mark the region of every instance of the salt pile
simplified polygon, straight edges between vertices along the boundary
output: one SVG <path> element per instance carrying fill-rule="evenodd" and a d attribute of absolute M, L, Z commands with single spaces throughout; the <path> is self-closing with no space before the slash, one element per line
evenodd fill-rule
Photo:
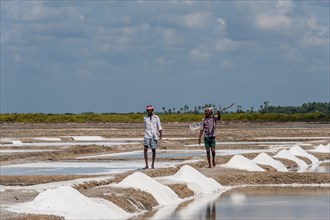
<path fill-rule="evenodd" d="M 309 151 L 312 151 L 310 152 L 325 153 L 330 153 L 330 144 L 326 145 L 323 145 L 321 144 L 315 147 L 315 149 Z"/>
<path fill-rule="evenodd" d="M 274 157 L 276 158 L 280 158 L 287 159 L 291 160 L 297 163 L 298 164 L 300 168 L 305 167 L 307 167 L 308 166 L 306 162 L 298 158 L 289 151 L 287 150 L 281 150 L 281 151 L 277 153 Z"/>
<path fill-rule="evenodd" d="M 314 156 L 308 153 L 304 150 L 298 145 L 294 145 L 294 146 L 289 149 L 289 150 L 292 154 L 296 156 L 300 156 L 305 157 L 311 160 L 313 162 L 311 163 L 316 163 L 320 161 Z"/>
<path fill-rule="evenodd" d="M 12 141 L 11 141 L 13 145 L 22 145 L 24 144 L 20 141 L 18 140 L 14 140 Z"/>
<path fill-rule="evenodd" d="M 268 165 L 276 169 L 277 171 L 286 172 L 288 171 L 286 167 L 279 161 L 275 160 L 267 154 L 265 153 L 261 153 L 252 160 L 257 164 Z"/>
<path fill-rule="evenodd" d="M 228 188 L 224 187 L 212 178 L 208 178 L 192 167 L 184 164 L 176 174 L 172 176 L 162 177 L 156 178 L 160 180 L 171 180 L 180 183 L 186 183 L 188 187 L 189 188 L 193 191 L 195 195 L 213 193 L 226 189 Z"/>
<path fill-rule="evenodd" d="M 129 187 L 139 189 L 146 192 L 150 193 L 157 201 L 160 206 L 164 206 L 173 203 L 179 203 L 183 201 L 178 196 L 171 188 L 160 183 L 159 182 L 143 173 L 139 172 L 135 172 L 135 173 L 130 175 L 123 180 L 119 183 L 112 186 L 118 187 L 122 187 L 124 188 Z"/>
<path fill-rule="evenodd" d="M 89 220 L 129 218 L 131 215 L 123 210 L 112 203 L 108 201 L 99 199 L 94 201 L 91 199 L 83 195 L 78 191 L 71 187 L 67 186 L 63 186 L 56 188 L 47 190 L 39 194 L 33 201 L 25 203 L 20 203 L 7 209 L 10 211 L 19 212 L 33 213 L 37 214 L 54 215 L 63 216 L 67 219 L 84 219 Z"/>
<path fill-rule="evenodd" d="M 15 204 L 7 208 L 9 211 L 39 214 L 63 216 L 66 219 L 128 219 L 140 213 L 131 214 L 126 212 L 114 204 L 106 200 L 98 198 L 90 198 L 85 196 L 70 186 L 60 186 L 58 187 L 46 190 L 40 193 L 33 201 L 24 203 Z M 177 205 L 185 200 L 179 198 L 173 190 L 167 186 L 162 184 L 156 180 L 140 172 L 136 172 L 126 177 L 121 183 L 108 185 L 111 187 L 130 187 L 148 192 L 156 199 L 160 206 L 158 207 L 167 207 L 174 210 Z M 166 177 L 183 182 L 187 180 L 187 185 L 192 186 L 192 188 L 198 192 L 202 192 L 207 193 L 213 191 L 212 195 L 221 195 L 215 192 L 221 190 L 224 192 L 226 188 L 222 186 L 214 180 L 203 175 L 193 168 L 185 164 L 173 177 Z M 198 184 L 202 188 L 196 188 Z M 162 216 L 167 216 L 163 212 Z"/>
<path fill-rule="evenodd" d="M 250 160 L 247 158 L 241 155 L 236 155 L 232 157 L 226 164 L 222 165 L 221 166 L 229 168 L 239 169 L 243 170 L 254 171 L 265 171 L 264 169 L 257 165 L 254 161 Z"/>

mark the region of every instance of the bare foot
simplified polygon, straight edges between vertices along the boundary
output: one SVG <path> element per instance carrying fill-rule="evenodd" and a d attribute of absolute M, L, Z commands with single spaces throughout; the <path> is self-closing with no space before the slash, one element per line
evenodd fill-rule
<path fill-rule="evenodd" d="M 215 161 L 213 161 L 213 167 L 217 166 L 216 165 Z"/>
<path fill-rule="evenodd" d="M 150 168 L 146 166 L 147 167 L 142 168 L 145 170 Z"/>
<path fill-rule="evenodd" d="M 208 168 L 212 168 L 212 166 L 207 166 L 209 167 L 205 167 Z"/>
<path fill-rule="evenodd" d="M 153 167 L 152 165 L 151 169 L 155 169 L 154 165 Z"/>

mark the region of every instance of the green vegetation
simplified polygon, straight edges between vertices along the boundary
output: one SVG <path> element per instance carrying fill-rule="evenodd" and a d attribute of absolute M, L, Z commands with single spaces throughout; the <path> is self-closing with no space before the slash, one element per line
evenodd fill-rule
<path fill-rule="evenodd" d="M 238 104 L 236 112 L 224 112 L 222 115 L 222 120 L 229 121 L 257 121 L 261 122 L 272 121 L 295 121 L 318 122 L 330 122 L 330 103 L 321 103 L 317 102 L 311 103 L 306 103 L 299 107 L 289 106 L 277 106 L 277 107 L 269 105 L 269 102 L 265 102 L 258 111 L 254 112 L 252 108 L 249 110 L 244 112 Z M 73 123 L 96 122 L 100 122 L 107 123 L 112 122 L 135 123 L 139 123 L 143 121 L 143 117 L 146 113 L 131 113 L 127 114 L 111 113 L 105 113 L 99 114 L 91 112 L 76 114 L 67 113 L 65 114 L 51 114 L 35 113 L 19 114 L 15 113 L 11 114 L 0 114 L 0 123 L 9 123 L 13 122 L 22 123 L 48 123 L 52 122 L 57 123 Z M 194 111 L 189 110 L 189 108 L 186 104 L 183 109 L 186 113 L 173 113 L 176 109 L 171 109 L 174 111 L 164 111 L 155 113 L 160 116 L 162 122 L 196 122 L 201 120 L 205 115 L 200 111 L 198 106 Z M 207 106 L 216 106 L 211 104 Z"/>
<path fill-rule="evenodd" d="M 0 114 L 0 123 L 8 123 L 12 122 L 25 123 L 48 123 L 52 122 L 57 123 L 73 123 L 96 122 L 101 122 L 105 123 L 114 122 L 133 123 L 142 122 L 144 114 L 140 113 L 128 114 L 97 114 L 93 113 L 87 114 L 48 114 L 35 113 L 31 114 Z M 258 122 L 267 121 L 296 121 L 319 122 L 330 122 L 330 114 L 326 114 L 318 112 L 314 113 L 300 113 L 290 114 L 268 113 L 231 113 L 223 114 L 222 119 L 226 121 L 260 121 Z M 163 114 L 159 114 L 162 122 L 194 122 L 199 121 L 205 116 L 202 114 L 195 114 L 191 113 L 179 114 Z"/>
<path fill-rule="evenodd" d="M 139 122 L 143 121 L 143 117 L 141 113 L 123 114 L 99 114 L 93 113 L 71 114 L 53 114 L 31 113 L 26 114 L 0 114 L 0 122 L 16 122 L 23 123 L 30 122 L 35 123 L 39 122 L 44 123 L 55 122 L 72 123 L 95 122 Z"/>

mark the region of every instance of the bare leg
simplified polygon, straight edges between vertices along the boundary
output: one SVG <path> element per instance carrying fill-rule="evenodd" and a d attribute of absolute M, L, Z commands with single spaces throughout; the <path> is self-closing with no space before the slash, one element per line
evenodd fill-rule
<path fill-rule="evenodd" d="M 151 168 L 154 169 L 154 165 L 156 154 L 156 149 L 152 149 L 152 163 Z"/>
<path fill-rule="evenodd" d="M 145 168 L 143 169 L 148 169 L 149 168 L 148 165 L 148 148 L 146 147 L 144 147 L 144 154 L 145 164 Z"/>
<path fill-rule="evenodd" d="M 210 148 L 206 149 L 206 151 L 208 163 L 209 164 L 208 168 L 209 168 L 213 167 L 211 165 L 211 160 L 210 156 L 211 158 L 210 153 L 210 149 L 208 149 Z"/>
<path fill-rule="evenodd" d="M 213 167 L 217 166 L 216 165 L 215 160 L 215 148 L 211 148 L 212 156 Z"/>

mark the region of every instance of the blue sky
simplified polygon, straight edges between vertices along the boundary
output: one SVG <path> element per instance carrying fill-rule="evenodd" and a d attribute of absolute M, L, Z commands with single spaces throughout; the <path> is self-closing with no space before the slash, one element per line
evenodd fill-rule
<path fill-rule="evenodd" d="M 23 113 L 34 112 L 49 113 L 116 112 L 123 113 L 144 111 L 146 105 L 151 104 L 160 112 L 163 107 L 179 109 L 187 104 L 190 108 L 210 103 L 224 106 L 234 102 L 245 110 L 252 106 L 256 110 L 267 100 L 272 105 L 300 105 L 307 102 L 329 102 L 329 1 L 308 0 L 302 1 L 250 1 L 246 0 L 238 1 L 95 1 L 28 1 L 1 1 L 1 113 Z"/>

